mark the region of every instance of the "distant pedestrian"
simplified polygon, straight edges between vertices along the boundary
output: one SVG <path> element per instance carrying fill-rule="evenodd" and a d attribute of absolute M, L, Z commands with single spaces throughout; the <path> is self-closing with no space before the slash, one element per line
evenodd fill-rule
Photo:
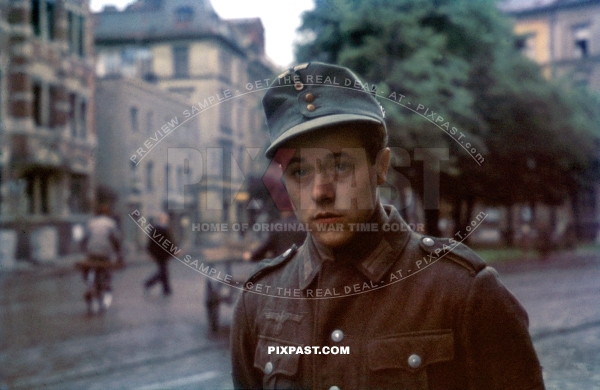
<path fill-rule="evenodd" d="M 100 309 L 106 309 L 112 303 L 111 271 L 115 266 L 122 265 L 124 262 L 122 251 L 121 233 L 114 218 L 111 217 L 110 205 L 101 203 L 97 207 L 95 216 L 89 220 L 86 226 L 85 233 L 82 243 L 82 250 L 87 254 L 87 266 L 83 267 L 84 271 L 84 278 L 89 285 L 84 297 L 88 306 L 88 312 L 94 312 Z"/>
<path fill-rule="evenodd" d="M 170 295 L 172 291 L 169 280 L 168 265 L 171 256 L 170 252 L 158 243 L 168 241 L 174 243 L 170 230 L 168 226 L 169 222 L 169 216 L 165 213 L 160 213 L 158 224 L 154 226 L 153 238 L 150 238 L 148 242 L 147 249 L 157 264 L 158 270 L 145 281 L 144 286 L 147 291 L 149 289 L 158 282 L 162 283 L 164 297 Z"/>

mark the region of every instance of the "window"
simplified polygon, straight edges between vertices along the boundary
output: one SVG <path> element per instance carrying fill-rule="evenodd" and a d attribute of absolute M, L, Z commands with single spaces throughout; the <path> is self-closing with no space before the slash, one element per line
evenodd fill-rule
<path fill-rule="evenodd" d="M 183 191 L 183 167 L 178 165 L 176 175 L 177 187 L 177 191 L 179 192 Z"/>
<path fill-rule="evenodd" d="M 49 40 L 53 40 L 55 35 L 54 33 L 55 23 L 55 6 L 56 0 L 31 0 L 30 7 L 31 13 L 30 15 L 31 25 L 35 36 Z"/>
<path fill-rule="evenodd" d="M 239 99 L 237 108 L 236 123 L 236 131 L 237 131 L 240 138 L 242 138 L 246 128 L 252 128 L 252 126 L 245 125 L 251 123 L 251 122 L 246 120 L 246 112 L 244 104 L 242 99 Z"/>
<path fill-rule="evenodd" d="M 59 123 L 59 114 L 57 108 L 56 110 L 56 105 L 59 100 L 60 92 L 58 87 L 54 86 L 50 86 L 49 89 L 49 126 L 53 128 L 63 123 Z"/>
<path fill-rule="evenodd" d="M 48 40 L 54 40 L 54 28 L 55 10 L 55 6 L 54 1 L 48 0 L 46 0 L 46 14 L 45 18 L 46 22 L 46 36 Z"/>
<path fill-rule="evenodd" d="M 69 96 L 69 114 L 68 123 L 70 131 L 71 137 L 74 138 L 79 137 L 83 139 L 87 137 L 86 117 L 87 105 L 86 100 L 82 97 L 78 96 L 77 94 L 71 93 Z"/>
<path fill-rule="evenodd" d="M 49 174 L 38 174 L 26 177 L 26 194 L 28 206 L 28 212 L 31 214 L 49 214 L 50 210 L 49 187 Z"/>
<path fill-rule="evenodd" d="M 41 0 L 32 0 L 31 3 L 31 23 L 35 36 L 41 36 L 40 17 L 41 12 L 40 11 L 40 4 Z"/>
<path fill-rule="evenodd" d="M 184 7 L 180 7 L 175 10 L 175 22 L 178 24 L 186 24 L 192 21 L 194 17 L 194 9 L 190 6 L 182 6 Z"/>
<path fill-rule="evenodd" d="M 167 193 L 171 188 L 170 179 L 171 164 L 170 166 L 170 164 L 166 164 L 165 167 L 165 189 Z"/>
<path fill-rule="evenodd" d="M 148 111 L 146 115 L 146 129 L 148 134 L 151 134 L 153 131 L 153 113 L 152 111 Z"/>
<path fill-rule="evenodd" d="M 68 31 L 69 51 L 73 53 L 83 57 L 85 54 L 85 17 L 74 12 L 68 10 Z"/>
<path fill-rule="evenodd" d="M 153 191 L 154 187 L 153 176 L 153 171 L 154 165 L 152 161 L 151 161 L 147 163 L 146 168 L 146 190 L 149 191 Z"/>
<path fill-rule="evenodd" d="M 0 71 L 0 124 L 2 123 L 3 117 L 3 94 L 2 90 L 3 84 L 3 76 L 1 68 Z"/>
<path fill-rule="evenodd" d="M 88 187 L 87 182 L 86 176 L 80 175 L 73 175 L 71 179 L 69 204 L 71 213 L 77 214 L 78 213 L 83 213 L 87 212 L 86 207 L 86 191 Z"/>
<path fill-rule="evenodd" d="M 131 127 L 133 132 L 137 132 L 139 130 L 138 113 L 138 109 L 135 107 L 131 107 L 130 110 Z"/>
<path fill-rule="evenodd" d="M 231 119 L 232 113 L 232 109 L 231 105 L 226 104 L 222 104 L 218 106 L 220 116 L 219 121 L 220 129 L 223 134 L 230 135 L 232 134 L 232 117 Z"/>
<path fill-rule="evenodd" d="M 219 50 L 219 67 L 221 71 L 221 76 L 224 77 L 227 82 L 231 79 L 232 66 L 232 62 L 233 60 L 231 54 L 225 50 L 221 50 L 220 52 Z"/>
<path fill-rule="evenodd" d="M 231 159 L 233 151 L 233 144 L 230 140 L 219 139 L 219 145 L 223 151 L 223 162 L 222 160 L 223 168 L 223 179 L 228 182 L 231 180 Z"/>
<path fill-rule="evenodd" d="M 78 19 L 79 21 L 77 31 L 78 40 L 77 43 L 77 52 L 81 57 L 85 56 L 86 52 L 85 47 L 85 17 L 80 15 L 79 14 Z"/>
<path fill-rule="evenodd" d="M 68 124 L 70 131 L 71 137 L 73 138 L 77 137 L 77 128 L 76 111 L 77 97 L 75 94 L 71 93 L 70 95 L 69 93 L 69 111 Z"/>
<path fill-rule="evenodd" d="M 528 33 L 517 38 L 516 44 L 517 48 L 520 52 L 531 60 L 535 60 L 536 38 L 536 33 Z"/>
<path fill-rule="evenodd" d="M 32 106 L 34 123 L 38 127 L 50 128 L 57 125 L 58 115 L 57 117 L 58 111 L 56 106 L 55 108 L 55 103 L 59 94 L 59 88 L 55 86 L 49 85 L 36 80 L 34 80 L 32 84 L 32 89 L 33 97 Z"/>
<path fill-rule="evenodd" d="M 38 82 L 33 82 L 33 114 L 36 127 L 37 126 L 43 126 L 46 124 L 45 121 L 44 109 L 43 105 L 44 101 L 43 94 L 43 88 L 42 84 Z"/>
<path fill-rule="evenodd" d="M 572 28 L 572 32 L 574 48 L 574 54 L 576 58 L 584 58 L 589 56 L 590 42 L 590 31 L 589 24 L 581 24 L 583 25 L 578 25 Z"/>
<path fill-rule="evenodd" d="M 86 114 L 87 112 L 87 104 L 85 100 L 81 100 L 79 104 L 78 120 L 79 126 L 79 131 L 80 137 L 84 139 L 87 138 Z"/>
<path fill-rule="evenodd" d="M 174 77 L 188 77 L 189 73 L 189 46 L 173 46 L 173 59 L 174 63 L 173 67 L 174 71 Z"/>

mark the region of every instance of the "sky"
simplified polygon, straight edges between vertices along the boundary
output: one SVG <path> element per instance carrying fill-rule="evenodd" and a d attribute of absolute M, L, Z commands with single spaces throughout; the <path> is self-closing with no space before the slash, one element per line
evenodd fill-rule
<path fill-rule="evenodd" d="M 278 66 L 287 67 L 293 63 L 293 45 L 296 34 L 295 30 L 299 27 L 301 21 L 300 17 L 301 13 L 314 7 L 313 0 L 211 0 L 213 7 L 219 16 L 224 19 L 260 17 L 265 29 L 266 53 Z M 91 0 L 91 9 L 95 12 L 99 11 L 106 5 L 114 5 L 121 10 L 133 0 Z"/>

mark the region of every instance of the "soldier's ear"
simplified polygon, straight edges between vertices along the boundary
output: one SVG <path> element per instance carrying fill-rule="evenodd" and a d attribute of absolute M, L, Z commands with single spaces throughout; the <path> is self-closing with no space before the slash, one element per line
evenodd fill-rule
<path fill-rule="evenodd" d="M 379 152 L 376 158 L 377 183 L 377 185 L 381 185 L 384 184 L 387 177 L 387 174 L 390 163 L 391 155 L 390 149 L 386 147 Z"/>

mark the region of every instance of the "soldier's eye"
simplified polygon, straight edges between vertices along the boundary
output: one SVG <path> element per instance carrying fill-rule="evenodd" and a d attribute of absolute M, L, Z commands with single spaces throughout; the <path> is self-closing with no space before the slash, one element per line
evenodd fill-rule
<path fill-rule="evenodd" d="M 288 169 L 288 174 L 294 178 L 296 179 L 300 179 L 304 178 L 308 176 L 312 173 L 312 169 L 309 167 L 299 166 L 295 166 Z"/>
<path fill-rule="evenodd" d="M 340 174 L 352 172 L 354 168 L 354 166 L 352 163 L 346 162 L 340 162 L 335 164 L 337 165 L 335 166 L 337 173 L 342 173 Z"/>

